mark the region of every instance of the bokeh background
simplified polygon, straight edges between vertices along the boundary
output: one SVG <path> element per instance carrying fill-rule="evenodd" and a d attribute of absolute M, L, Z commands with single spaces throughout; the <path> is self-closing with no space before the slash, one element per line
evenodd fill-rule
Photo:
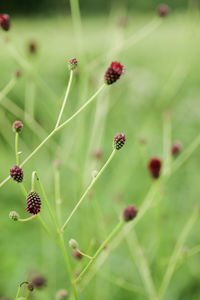
<path fill-rule="evenodd" d="M 157 15 L 157 6 L 160 1 L 140 0 L 134 1 L 80 0 L 82 23 L 71 17 L 70 3 L 66 1 L 41 0 L 33 1 L 6 1 L 2 0 L 0 4 L 0 12 L 11 14 L 11 30 L 7 33 L 0 31 L 0 91 L 9 83 L 16 69 L 21 69 L 22 73 L 7 95 L 0 100 L 0 174 L 1 182 L 9 173 L 9 168 L 15 163 L 13 123 L 17 118 L 24 122 L 24 128 L 20 138 L 21 162 L 54 127 L 61 105 L 69 76 L 67 62 L 70 57 L 77 57 L 79 64 L 78 72 L 74 76 L 68 104 L 64 112 L 63 121 L 91 96 L 103 82 L 104 73 L 112 60 L 118 60 L 125 65 L 125 75 L 115 84 L 107 88 L 90 107 L 59 133 L 24 167 L 26 190 L 31 188 L 31 172 L 37 169 L 52 207 L 55 211 L 55 196 L 54 180 L 55 170 L 53 163 L 56 157 L 61 160 L 61 197 L 63 201 L 62 215 L 63 223 L 91 180 L 91 171 L 100 169 L 112 151 L 113 136 L 118 132 L 125 132 L 127 136 L 127 143 L 114 159 L 74 217 L 65 235 L 65 241 L 75 275 L 88 263 L 85 258 L 81 261 L 75 260 L 68 245 L 69 238 L 76 238 L 84 251 L 89 249 L 91 256 L 99 244 L 116 225 L 122 210 L 128 204 L 135 204 L 139 209 L 153 182 L 147 170 L 147 163 L 150 156 L 158 156 L 165 160 L 169 155 L 170 149 L 165 147 L 176 140 L 182 141 L 182 153 L 187 150 L 199 134 L 200 104 L 200 57 L 200 34 L 199 1 L 173 0 L 167 2 L 171 9 L 169 16 L 161 20 Z M 47 279 L 47 286 L 40 291 L 35 291 L 32 298 L 37 300 L 55 299 L 56 290 L 66 288 L 71 291 L 61 252 L 46 235 L 36 220 L 25 223 L 13 222 L 7 217 L 10 211 L 15 210 L 24 218 L 28 216 L 25 210 L 25 199 L 18 185 L 10 180 L 0 191 L 0 297 L 6 296 L 14 299 L 18 284 L 28 278 L 28 274 L 33 270 L 44 274 Z M 199 202 L 199 151 L 192 151 L 187 160 L 170 177 L 166 183 L 161 184 L 152 206 L 137 225 L 136 234 L 149 266 L 156 289 L 159 290 L 164 275 L 175 246 L 185 225 L 194 209 Z M 80 294 L 80 299 L 113 299 L 117 300 L 140 299 L 150 299 L 144 288 L 144 283 L 137 263 L 139 259 L 134 250 L 133 233 L 129 233 L 130 244 L 125 238 L 110 255 L 99 271 Z M 180 252 L 174 273 L 163 299 L 170 300 L 200 300 L 200 277 L 199 264 L 200 254 L 189 256 L 190 250 L 199 245 L 199 221 L 197 220 L 187 236 Z M 41 214 L 52 231 L 50 222 L 44 205 Z M 36 53 L 29 53 L 29 42 L 36 44 Z M 96 159 L 94 153 L 100 150 L 103 157 Z M 170 159 L 172 164 L 180 157 Z"/>

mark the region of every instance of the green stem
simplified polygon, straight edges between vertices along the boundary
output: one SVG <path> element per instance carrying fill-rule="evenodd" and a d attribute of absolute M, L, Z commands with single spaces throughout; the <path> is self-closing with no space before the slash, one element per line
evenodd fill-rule
<path fill-rule="evenodd" d="M 77 283 L 81 281 L 83 277 L 89 270 L 96 260 L 101 253 L 104 248 L 117 234 L 121 229 L 125 223 L 124 222 L 123 220 L 118 223 L 118 224 L 108 236 L 101 245 L 96 252 L 90 261 L 86 266 L 78 277 L 75 281 Z"/>
<path fill-rule="evenodd" d="M 28 194 L 25 187 L 23 183 L 19 183 L 21 189 L 25 197 L 26 199 Z"/>
<path fill-rule="evenodd" d="M 57 120 L 55 128 L 57 128 L 58 127 L 63 113 L 68 97 L 70 89 L 72 82 L 73 75 L 73 71 L 71 69 L 70 74 L 70 76 L 66 91 L 62 106 Z"/>
<path fill-rule="evenodd" d="M 33 215 L 33 216 L 23 219 L 18 219 L 18 221 L 22 222 L 26 222 L 31 220 L 37 217 L 37 215 Z"/>
<path fill-rule="evenodd" d="M 59 244 L 63 254 L 66 264 L 67 269 L 72 287 L 74 296 L 74 299 L 77 300 L 77 293 L 75 283 L 74 285 L 72 274 L 70 262 L 66 251 L 62 235 L 59 231 L 56 221 L 50 206 L 44 190 L 42 185 L 37 174 L 37 172 L 35 172 L 35 176 L 37 180 L 37 182 L 46 206 L 48 210 L 50 217 L 54 226 L 59 239 Z"/>
<path fill-rule="evenodd" d="M 106 84 L 103 84 L 95 94 L 79 109 L 68 119 L 64 122 L 58 127 L 51 132 L 39 145 L 40 146 L 36 147 L 34 151 L 24 160 L 20 166 L 22 167 L 38 152 L 46 143 L 54 134 L 64 127 L 71 121 L 88 106 L 102 91 L 105 88 Z M 11 177 L 9 175 L 7 178 L 0 183 L 0 188 L 4 185 L 9 181 Z"/>
<path fill-rule="evenodd" d="M 78 45 L 82 50 L 82 26 L 80 10 L 79 4 L 79 0 L 70 0 L 70 4 L 72 17 L 72 20 L 75 32 L 76 37 L 79 45 Z"/>
<path fill-rule="evenodd" d="M 61 225 L 61 203 L 62 205 L 60 190 L 60 173 L 57 167 L 55 170 L 54 178 L 55 188 L 55 200 L 56 210 L 57 220 L 60 227 Z"/>
<path fill-rule="evenodd" d="M 15 137 L 15 147 L 16 161 L 16 165 L 18 166 L 19 165 L 19 161 L 18 146 L 19 134 L 20 133 L 16 132 Z"/>
<path fill-rule="evenodd" d="M 117 150 L 115 149 L 114 149 L 111 154 L 110 156 L 102 168 L 97 175 L 92 181 L 76 205 L 67 219 L 64 224 L 61 228 L 60 232 L 63 232 L 65 229 L 67 225 L 77 210 L 88 193 L 92 188 L 98 179 L 102 174 L 103 172 L 109 164 L 114 156 Z"/>
<path fill-rule="evenodd" d="M 12 90 L 16 83 L 16 77 L 12 77 L 8 83 L 3 89 L 0 93 L 0 102 L 5 98 L 8 93 Z"/>
<path fill-rule="evenodd" d="M 171 156 L 171 124 L 170 115 L 166 114 L 165 116 L 164 114 L 163 129 L 163 157 L 164 161 L 163 174 L 164 176 L 166 173 L 170 174 Z"/>
<path fill-rule="evenodd" d="M 15 299 L 16 300 L 18 299 L 21 289 L 21 284 L 18 288 L 17 293 Z"/>
<path fill-rule="evenodd" d="M 194 224 L 199 214 L 198 210 L 195 206 L 195 208 L 190 217 L 188 221 L 182 231 L 178 240 L 176 244 L 173 252 L 169 260 L 169 262 L 165 273 L 161 285 L 159 293 L 159 298 L 157 299 L 163 299 L 165 293 L 173 275 L 177 263 L 182 249 L 186 239 Z"/>
<path fill-rule="evenodd" d="M 86 254 L 79 249 L 77 249 L 80 254 L 85 257 L 89 259 L 90 259 L 94 258 L 91 256 Z"/>
<path fill-rule="evenodd" d="M 31 187 L 31 188 L 34 192 L 35 188 L 35 179 L 39 180 L 37 179 L 37 175 L 36 171 L 33 171 L 32 174 Z"/>

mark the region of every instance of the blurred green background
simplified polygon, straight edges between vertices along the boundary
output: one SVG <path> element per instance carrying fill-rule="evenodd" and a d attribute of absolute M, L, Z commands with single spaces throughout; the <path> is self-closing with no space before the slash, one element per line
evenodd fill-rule
<path fill-rule="evenodd" d="M 0 103 L 0 174 L 1 182 L 9 173 L 9 168 L 15 163 L 13 123 L 16 119 L 21 119 L 25 125 L 20 138 L 21 161 L 29 154 L 54 127 L 61 105 L 69 76 L 67 62 L 70 57 L 77 57 L 79 64 L 78 72 L 74 77 L 68 103 L 63 116 L 63 121 L 91 96 L 103 82 L 104 73 L 112 60 L 118 60 L 125 65 L 125 73 L 117 83 L 109 87 L 80 115 L 49 142 L 24 168 L 26 189 L 31 189 L 31 172 L 37 170 L 52 206 L 55 212 L 54 168 L 53 163 L 55 158 L 61 159 L 61 196 L 63 201 L 62 218 L 64 222 L 90 181 L 92 171 L 101 167 L 112 151 L 113 136 L 118 132 L 126 132 L 127 142 L 123 149 L 119 152 L 74 217 L 65 235 L 65 241 L 67 248 L 70 237 L 77 239 L 82 249 L 86 252 L 92 240 L 94 245 L 90 253 L 92 255 L 99 244 L 116 225 L 122 210 L 128 204 L 135 204 L 139 209 L 152 183 L 147 168 L 147 162 L 150 156 L 158 155 L 163 159 L 166 151 L 163 140 L 181 140 L 184 151 L 199 134 L 200 68 L 200 22 L 197 1 L 167 1 L 172 6 L 171 13 L 167 18 L 161 20 L 156 16 L 157 1 L 86 1 L 80 1 L 83 14 L 82 26 L 78 31 L 73 26 L 69 8 L 64 1 L 47 1 L 30 1 L 1 1 L 0 8 L 1 12 L 11 12 L 12 26 L 9 33 L 0 32 L 0 67 L 1 71 L 0 90 L 4 88 L 10 80 L 15 69 L 21 68 L 22 74 L 11 91 Z M 29 216 L 25 211 L 25 199 L 18 185 L 10 181 L 0 191 L 0 296 L 6 296 L 14 299 L 18 284 L 27 279 L 30 270 L 36 270 L 47 276 L 47 287 L 40 291 L 35 291 L 32 298 L 37 300 L 55 299 L 55 294 L 58 289 L 63 288 L 71 289 L 60 251 L 49 239 L 35 220 L 25 223 L 12 222 L 8 217 L 10 210 L 16 210 L 22 218 Z M 199 154 L 197 150 L 170 178 L 166 184 L 162 184 L 152 206 L 136 228 L 137 235 L 144 253 L 149 264 L 156 289 L 159 288 L 170 258 L 181 232 L 194 208 L 199 202 Z M 97 274 L 80 295 L 80 299 L 110 300 L 149 299 L 144 289 L 133 251 L 127 247 L 127 243 L 125 239 L 110 255 Z M 200 274 L 199 265 L 200 253 L 187 258 L 187 251 L 199 244 L 199 220 L 193 227 L 180 254 L 175 272 L 163 300 L 200 300 Z M 71 262 L 75 274 L 81 270 L 87 262 L 86 257 L 78 263 L 72 256 L 68 247 Z M 168 112 L 171 129 L 171 139 L 163 133 L 166 112 Z M 31 55 L 27 49 L 31 40 L 37 44 L 37 52 Z M 44 204 L 41 213 L 51 230 L 50 222 Z M 94 159 L 93 152 L 100 149 L 104 156 L 99 160 Z M 28 116 L 33 113 L 35 119 L 43 129 L 36 128 Z M 34 75 L 24 67 L 24 60 L 35 70 Z M 23 62 L 16 57 L 16 50 L 21 54 Z M 140 137 L 146 139 L 145 145 L 139 142 Z M 28 18 L 25 13 L 32 13 L 36 15 Z M 135 284 L 139 291 L 133 291 Z M 56 14 L 52 14 L 52 9 L 56 9 Z"/>

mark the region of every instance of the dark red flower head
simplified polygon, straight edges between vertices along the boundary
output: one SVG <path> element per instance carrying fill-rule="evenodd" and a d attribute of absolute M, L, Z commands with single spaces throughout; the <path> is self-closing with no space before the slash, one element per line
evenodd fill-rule
<path fill-rule="evenodd" d="M 132 205 L 129 205 L 124 209 L 123 214 L 123 218 L 125 221 L 129 221 L 135 218 L 138 212 L 137 208 L 136 207 Z"/>
<path fill-rule="evenodd" d="M 167 4 L 160 4 L 157 9 L 158 15 L 161 17 L 165 17 L 169 12 L 169 8 Z"/>
<path fill-rule="evenodd" d="M 79 259 L 79 260 L 83 258 L 83 256 L 77 249 L 73 249 L 72 251 L 75 258 Z"/>
<path fill-rule="evenodd" d="M 109 85 L 112 84 L 117 81 L 124 72 L 124 66 L 118 62 L 117 61 L 113 61 L 110 65 L 106 72 L 104 76 L 104 79 L 105 83 Z"/>
<path fill-rule="evenodd" d="M 38 193 L 34 191 L 31 191 L 28 195 L 26 201 L 26 209 L 29 213 L 34 214 L 34 215 L 39 213 L 40 211 L 41 205 L 41 201 L 40 197 Z"/>
<path fill-rule="evenodd" d="M 11 178 L 14 178 L 12 179 L 20 183 L 21 182 L 23 181 L 24 173 L 23 175 L 23 170 L 18 166 L 14 165 L 10 170 L 10 174 Z"/>
<path fill-rule="evenodd" d="M 68 67 L 69 65 L 69 70 L 75 70 L 77 68 L 78 62 L 76 58 L 71 58 L 70 60 L 69 58 Z"/>
<path fill-rule="evenodd" d="M 180 141 L 177 141 L 173 143 L 171 149 L 171 154 L 174 155 L 174 156 L 179 154 L 182 147 L 182 145 Z"/>
<path fill-rule="evenodd" d="M 33 54 L 37 52 L 37 43 L 34 41 L 30 41 L 28 45 L 28 49 L 31 54 Z"/>
<path fill-rule="evenodd" d="M 18 133 L 22 131 L 23 125 L 24 124 L 20 121 L 16 121 L 14 122 L 12 128 L 13 126 L 13 131 L 15 132 L 19 132 Z"/>
<path fill-rule="evenodd" d="M 10 27 L 10 19 L 9 15 L 5 14 L 0 14 L 0 24 L 3 30 L 8 31 Z"/>
<path fill-rule="evenodd" d="M 46 277 L 41 274 L 36 274 L 31 277 L 31 281 L 34 287 L 39 289 L 43 288 L 46 284 Z"/>
<path fill-rule="evenodd" d="M 152 157 L 152 159 L 151 157 L 148 164 L 148 168 L 152 177 L 156 179 L 160 176 L 160 172 L 162 164 L 162 162 L 160 158 L 156 157 Z"/>
<path fill-rule="evenodd" d="M 121 149 L 124 145 L 126 140 L 126 137 L 124 133 L 118 133 L 114 138 L 113 145 L 116 150 L 117 150 Z"/>

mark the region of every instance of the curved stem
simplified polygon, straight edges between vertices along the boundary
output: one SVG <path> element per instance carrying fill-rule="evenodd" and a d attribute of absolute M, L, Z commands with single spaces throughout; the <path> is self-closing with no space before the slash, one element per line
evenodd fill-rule
<path fill-rule="evenodd" d="M 26 198 L 27 198 L 27 194 L 28 194 L 24 185 L 22 184 L 24 183 L 20 183 L 20 186 L 23 193 L 25 197 Z"/>
<path fill-rule="evenodd" d="M 21 289 L 21 285 L 19 285 L 15 299 L 16 300 L 18 299 Z"/>
<path fill-rule="evenodd" d="M 92 259 L 93 257 L 89 255 L 86 254 L 79 249 L 78 248 L 78 252 L 83 256 L 89 259 Z"/>
<path fill-rule="evenodd" d="M 92 181 L 80 199 L 76 205 L 67 219 L 62 227 L 61 226 L 60 232 L 63 232 L 65 229 L 67 225 L 75 213 L 86 196 L 91 189 L 94 185 L 95 183 L 98 179 L 109 164 L 114 156 L 117 150 L 115 149 L 114 149 L 111 154 L 110 156 L 102 168 L 97 175 Z"/>
<path fill-rule="evenodd" d="M 37 215 L 33 215 L 33 216 L 23 219 L 18 219 L 18 221 L 22 222 L 26 222 L 31 220 L 37 217 Z"/>
<path fill-rule="evenodd" d="M 16 132 L 15 137 L 15 148 L 16 162 L 17 167 L 19 165 L 19 161 L 18 146 L 19 134 L 20 133 Z"/>
<path fill-rule="evenodd" d="M 125 223 L 124 220 L 121 220 L 118 224 L 108 236 L 102 244 L 98 249 L 90 261 L 86 266 L 78 277 L 75 281 L 75 283 L 76 283 L 80 282 L 82 278 L 89 270 L 106 245 L 114 238 L 121 229 Z"/>
<path fill-rule="evenodd" d="M 55 128 L 57 128 L 58 127 L 63 113 L 68 97 L 70 89 L 72 82 L 73 75 L 73 71 L 71 69 L 70 74 L 70 76 L 66 91 L 62 106 L 57 120 Z"/>

